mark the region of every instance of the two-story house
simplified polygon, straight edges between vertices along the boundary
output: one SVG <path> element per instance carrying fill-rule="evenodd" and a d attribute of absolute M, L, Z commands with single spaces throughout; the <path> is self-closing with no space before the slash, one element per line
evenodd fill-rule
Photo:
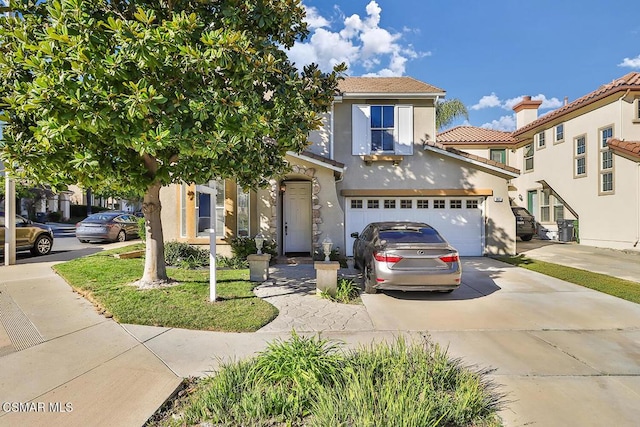
<path fill-rule="evenodd" d="M 480 156 L 504 156 L 504 162 L 521 170 L 520 176 L 511 180 L 511 196 L 514 203 L 527 208 L 537 218 L 544 237 L 556 238 L 557 222 L 566 219 L 577 219 L 579 242 L 587 245 L 640 251 L 640 72 L 632 72 L 600 87 L 596 90 L 538 118 L 540 102 L 527 97 L 514 107 L 517 129 L 509 134 L 494 131 L 494 140 L 482 139 L 487 130 L 468 128 L 463 138 L 461 129 L 454 128 L 439 135 L 437 140 L 449 147 L 461 148 Z"/>
<path fill-rule="evenodd" d="M 168 187 L 161 192 L 165 239 L 201 244 L 208 243 L 207 229 L 213 217 L 221 253 L 225 252 L 224 245 L 235 236 L 252 236 L 260 232 L 274 239 L 281 254 L 311 254 L 328 236 L 344 255 L 352 255 L 352 232 L 360 232 L 368 222 L 392 220 L 414 220 L 429 223 L 441 232 L 463 255 L 515 254 L 515 222 L 509 206 L 508 181 L 520 176 L 518 170 L 504 164 L 435 143 L 435 103 L 446 95 L 444 90 L 408 77 L 386 78 L 347 77 L 340 84 L 331 109 L 326 115 L 323 128 L 309 135 L 309 148 L 300 154 L 289 153 L 287 158 L 292 168 L 288 175 L 272 179 L 270 188 L 244 193 L 233 180 Z"/>

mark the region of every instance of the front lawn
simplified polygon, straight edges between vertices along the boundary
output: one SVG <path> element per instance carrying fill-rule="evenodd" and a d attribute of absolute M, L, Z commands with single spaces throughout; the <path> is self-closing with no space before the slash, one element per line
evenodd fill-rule
<path fill-rule="evenodd" d="M 142 277 L 144 259 L 117 259 L 112 254 L 132 249 L 128 248 L 108 251 L 56 265 L 55 270 L 77 291 L 93 302 L 102 310 L 113 315 L 114 319 L 121 323 L 217 331 L 240 332 L 251 332 L 257 330 L 274 319 L 278 313 L 277 309 L 270 304 L 256 297 L 252 290 L 258 284 L 248 281 L 249 273 L 248 269 L 236 270 L 217 270 L 217 295 L 220 300 L 213 303 L 209 302 L 209 270 L 190 270 L 179 268 L 168 268 L 168 275 L 180 284 L 158 289 L 141 290 L 129 284 Z"/>
<path fill-rule="evenodd" d="M 495 259 L 517 266 L 531 270 L 572 283 L 605 293 L 631 302 L 640 303 L 640 285 L 639 283 L 588 271 L 528 258 L 522 255 L 517 256 L 503 257 L 495 257 Z"/>

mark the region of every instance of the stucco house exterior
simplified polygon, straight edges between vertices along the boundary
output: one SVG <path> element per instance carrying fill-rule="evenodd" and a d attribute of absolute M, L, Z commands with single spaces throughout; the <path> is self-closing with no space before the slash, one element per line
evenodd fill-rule
<path fill-rule="evenodd" d="M 453 148 L 448 148 L 436 142 L 435 103 L 446 95 L 444 90 L 409 77 L 379 78 L 347 77 L 340 84 L 331 109 L 325 116 L 324 127 L 310 135 L 308 149 L 300 154 L 290 153 L 286 157 L 292 167 L 288 175 L 272 179 L 270 188 L 244 193 L 233 180 L 165 187 L 161 192 L 162 216 L 165 240 L 176 240 L 205 245 L 210 240 L 206 230 L 214 217 L 218 249 L 223 254 L 228 252 L 228 243 L 234 236 L 253 236 L 260 232 L 275 240 L 280 254 L 311 255 L 328 236 L 342 254 L 351 255 L 353 240 L 351 233 L 361 231 L 368 222 L 384 220 L 415 220 L 427 222 L 437 228 L 463 255 L 515 254 L 515 221 L 509 206 L 509 182 L 520 175 L 516 168 Z"/>
<path fill-rule="evenodd" d="M 480 156 L 503 157 L 505 163 L 520 170 L 522 174 L 511 180 L 510 195 L 514 203 L 527 208 L 538 220 L 543 238 L 557 238 L 557 221 L 576 218 L 580 244 L 618 249 L 640 250 L 640 72 L 631 72 L 539 118 L 538 109 L 541 103 L 528 97 L 514 107 L 517 129 L 511 133 L 468 127 L 455 128 L 439 134 L 437 140 L 446 146 L 461 149 Z"/>

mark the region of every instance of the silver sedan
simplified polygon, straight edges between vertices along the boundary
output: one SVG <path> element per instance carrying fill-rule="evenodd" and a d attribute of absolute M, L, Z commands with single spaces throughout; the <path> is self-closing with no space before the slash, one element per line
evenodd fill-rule
<path fill-rule="evenodd" d="M 451 292 L 460 286 L 462 270 L 458 252 L 433 228 L 427 224 L 415 222 L 375 222 L 367 225 L 362 233 L 354 233 L 350 236 L 355 238 L 353 254 L 355 266 L 363 270 L 363 279 L 366 293 L 375 293 L 379 290 L 403 290 Z"/>
<path fill-rule="evenodd" d="M 109 241 L 113 242 L 118 241 L 122 242 L 130 238 L 139 237 L 137 216 L 121 212 L 107 211 L 90 215 L 82 221 L 76 224 L 76 236 L 81 243 L 94 242 Z"/>

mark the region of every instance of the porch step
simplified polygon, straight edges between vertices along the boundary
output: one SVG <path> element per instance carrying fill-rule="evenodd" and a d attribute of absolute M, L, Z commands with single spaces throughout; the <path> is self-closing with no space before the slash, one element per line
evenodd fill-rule
<path fill-rule="evenodd" d="M 284 255 L 276 257 L 276 264 L 293 264 L 295 265 L 300 264 L 313 264 L 313 258 L 309 256 L 285 256 Z"/>

